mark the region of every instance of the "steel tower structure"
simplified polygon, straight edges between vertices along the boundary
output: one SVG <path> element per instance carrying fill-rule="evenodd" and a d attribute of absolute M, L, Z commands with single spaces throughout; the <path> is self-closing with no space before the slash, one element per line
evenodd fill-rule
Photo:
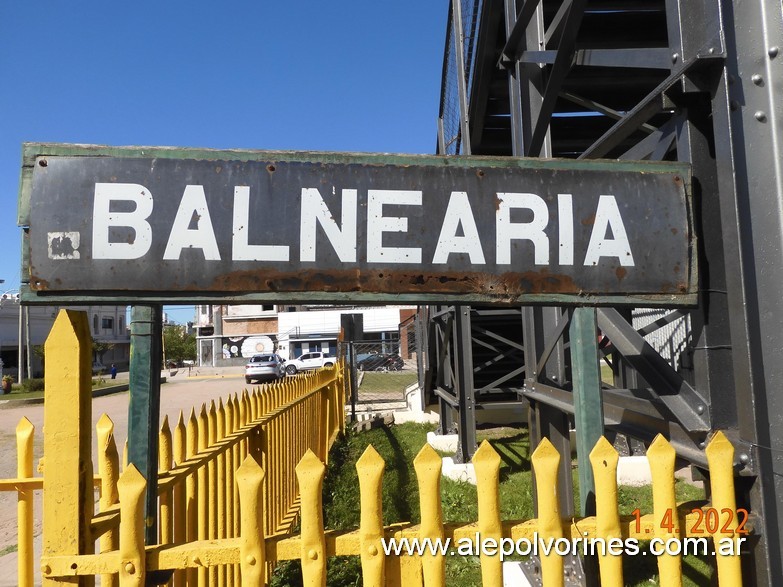
<path fill-rule="evenodd" d="M 545 435 L 566 455 L 570 451 L 569 424 L 577 413 L 577 429 L 595 427 L 629 440 L 631 450 L 640 450 L 660 432 L 670 440 L 682 461 L 704 468 L 703 446 L 713 430 L 726 430 L 735 447 L 739 505 L 752 511 L 756 535 L 743 569 L 747 582 L 764 586 L 783 575 L 781 540 L 783 533 L 783 395 L 783 308 L 780 302 L 783 280 L 783 16 L 780 2 L 751 0 L 453 0 L 450 6 L 444 62 L 437 151 L 441 154 L 683 161 L 691 164 L 699 266 L 699 305 L 671 310 L 599 308 L 590 312 L 553 307 L 493 308 L 434 306 L 421 309 L 428 324 L 426 387 L 441 401 L 443 432 L 455 425 L 460 435 L 459 457 L 467 460 L 475 449 L 475 410 L 528 404 L 532 444 Z M 587 420 L 579 420 L 582 379 L 602 389 L 593 399 Z M 612 383 L 601 383 L 588 366 L 600 358 L 612 367 Z M 563 491 L 563 513 L 572 511 L 569 491 Z M 570 474 L 563 468 L 560 482 L 570 488 Z M 596 326 L 604 336 L 598 344 L 594 335 Z"/>

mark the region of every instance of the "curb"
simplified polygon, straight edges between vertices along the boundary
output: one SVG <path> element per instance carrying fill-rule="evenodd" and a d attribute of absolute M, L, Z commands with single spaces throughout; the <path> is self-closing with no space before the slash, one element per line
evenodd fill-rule
<path fill-rule="evenodd" d="M 42 404 L 44 403 L 44 397 L 39 398 L 19 399 L 0 399 L 0 410 L 5 409 L 12 409 L 20 406 Z M 129 390 L 129 383 L 125 383 L 118 385 L 112 386 L 99 389 L 92 392 L 92 397 L 96 398 L 123 392 Z M 161 379 L 161 383 L 165 383 L 167 378 L 163 377 Z"/>

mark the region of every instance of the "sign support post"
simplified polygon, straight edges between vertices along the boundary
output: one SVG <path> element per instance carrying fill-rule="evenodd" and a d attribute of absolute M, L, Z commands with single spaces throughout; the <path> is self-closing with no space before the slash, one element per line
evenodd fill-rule
<path fill-rule="evenodd" d="M 595 514 L 595 485 L 589 455 L 592 448 L 602 435 L 604 422 L 601 389 L 600 369 L 598 359 L 596 309 L 591 307 L 575 308 L 570 327 L 571 357 L 573 373 L 574 414 L 575 420 L 580 492 L 580 515 L 587 516 Z"/>
<path fill-rule="evenodd" d="M 157 488 L 160 380 L 162 353 L 162 306 L 158 305 L 132 306 L 130 327 L 131 331 L 129 406 L 128 421 L 128 464 L 134 464 L 146 479 L 148 488 L 145 500 L 145 545 L 157 544 Z"/>

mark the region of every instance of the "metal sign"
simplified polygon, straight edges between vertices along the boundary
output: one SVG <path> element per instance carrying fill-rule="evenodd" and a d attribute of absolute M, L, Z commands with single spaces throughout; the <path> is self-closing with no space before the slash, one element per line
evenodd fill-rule
<path fill-rule="evenodd" d="M 690 170 L 683 163 L 658 163 L 489 158 L 122 148 L 26 144 L 19 223 L 28 224 L 26 261 L 30 281 L 23 298 L 29 302 L 63 299 L 147 301 L 255 300 L 304 301 L 431 301 L 582 304 L 587 303 L 678 305 L 695 303 L 695 257 L 689 211 Z"/>

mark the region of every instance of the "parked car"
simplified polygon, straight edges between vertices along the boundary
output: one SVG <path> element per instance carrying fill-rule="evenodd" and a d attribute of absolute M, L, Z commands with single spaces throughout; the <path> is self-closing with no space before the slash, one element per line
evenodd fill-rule
<path fill-rule="evenodd" d="M 245 367 L 245 377 L 246 383 L 250 384 L 254 380 L 258 381 L 271 379 L 276 380 L 285 376 L 285 368 L 283 359 L 275 354 L 258 354 L 251 357 Z"/>
<path fill-rule="evenodd" d="M 286 362 L 285 370 L 290 375 L 296 374 L 299 371 L 331 366 L 336 362 L 336 359 L 327 353 L 319 352 L 306 353 L 295 359 L 292 359 Z"/>
<path fill-rule="evenodd" d="M 396 371 L 401 370 L 404 366 L 404 362 L 398 354 L 394 353 L 387 354 L 381 353 L 376 353 L 357 361 L 357 368 L 362 371 Z"/>

